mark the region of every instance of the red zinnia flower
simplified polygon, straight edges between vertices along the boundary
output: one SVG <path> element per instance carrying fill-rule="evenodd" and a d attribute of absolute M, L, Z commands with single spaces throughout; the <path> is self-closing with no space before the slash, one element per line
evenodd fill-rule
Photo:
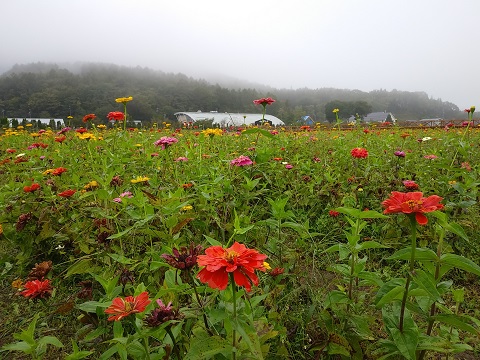
<path fill-rule="evenodd" d="M 228 284 L 229 278 L 229 273 L 233 273 L 234 282 L 239 286 L 244 286 L 247 292 L 251 292 L 251 284 L 258 286 L 259 280 L 254 270 L 266 271 L 263 263 L 267 256 L 253 249 L 248 249 L 245 245 L 235 242 L 230 248 L 226 249 L 220 246 L 211 246 L 205 250 L 205 255 L 199 255 L 197 262 L 199 266 L 206 266 L 198 273 L 197 277 L 201 282 L 206 283 L 212 288 L 221 290 L 225 290 Z"/>
<path fill-rule="evenodd" d="M 329 212 L 329 216 L 332 217 L 337 217 L 341 214 L 339 212 L 334 210 L 330 210 Z"/>
<path fill-rule="evenodd" d="M 269 97 L 265 98 L 261 98 L 253 101 L 254 104 L 259 105 L 264 105 L 262 106 L 270 105 L 275 102 L 275 100 Z"/>
<path fill-rule="evenodd" d="M 411 214 L 415 214 L 416 221 L 421 225 L 427 225 L 428 220 L 424 213 L 432 212 L 441 209 L 445 206 L 439 202 L 444 199 L 436 195 L 432 195 L 426 198 L 424 197 L 422 192 L 415 192 L 403 193 L 394 191 L 389 198 L 382 202 L 382 205 L 386 208 L 384 214 L 398 213 Z"/>
<path fill-rule="evenodd" d="M 92 120 L 96 118 L 96 115 L 94 114 L 88 114 L 84 116 L 82 120 L 85 124 L 86 123 L 90 120 Z"/>
<path fill-rule="evenodd" d="M 108 318 L 108 321 L 118 321 L 127 316 L 131 314 L 143 312 L 150 303 L 151 302 L 148 298 L 148 292 L 143 292 L 136 297 L 132 296 L 128 296 L 125 298 L 118 297 L 112 300 L 112 305 L 108 307 L 105 311 L 105 313 L 114 315 Z"/>
<path fill-rule="evenodd" d="M 81 128 L 75 130 L 75 132 L 80 133 L 84 133 L 88 131 L 88 130 L 82 127 L 79 127 Z"/>
<path fill-rule="evenodd" d="M 8 153 L 15 153 L 16 151 L 16 150 L 11 148 L 7 148 L 6 151 Z"/>
<path fill-rule="evenodd" d="M 40 298 L 45 298 L 50 297 L 53 290 L 50 284 L 50 280 L 47 279 L 42 281 L 40 280 L 34 280 L 26 282 L 24 286 L 25 290 L 20 293 L 24 297 L 33 299 Z"/>
<path fill-rule="evenodd" d="M 37 183 L 34 183 L 30 186 L 25 186 L 24 188 L 24 192 L 33 192 L 39 189 L 40 187 L 41 186 Z"/>
<path fill-rule="evenodd" d="M 109 112 L 107 115 L 107 117 L 109 120 L 122 121 L 124 120 L 124 114 L 123 112 L 115 111 L 113 112 Z"/>
<path fill-rule="evenodd" d="M 72 196 L 76 193 L 76 190 L 69 189 L 67 190 L 66 190 L 60 193 L 58 193 L 58 196 L 65 197 L 63 198 L 68 198 Z"/>
<path fill-rule="evenodd" d="M 67 169 L 63 167 L 59 167 L 59 168 L 54 169 L 52 173 L 52 175 L 57 176 L 58 176 L 67 171 Z"/>
<path fill-rule="evenodd" d="M 54 138 L 55 142 L 57 142 L 61 143 L 66 140 L 66 136 L 62 135 L 60 136 L 58 136 Z"/>
<path fill-rule="evenodd" d="M 368 152 L 366 149 L 362 148 L 355 148 L 351 150 L 351 156 L 355 158 L 367 158 L 368 154 Z"/>

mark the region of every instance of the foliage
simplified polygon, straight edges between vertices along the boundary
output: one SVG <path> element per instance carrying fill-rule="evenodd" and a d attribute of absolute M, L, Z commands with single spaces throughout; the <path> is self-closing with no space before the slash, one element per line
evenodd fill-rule
<path fill-rule="evenodd" d="M 479 175 L 478 128 L 424 129 L 411 130 L 376 127 L 339 130 L 302 129 L 298 131 L 258 128 L 211 133 L 193 128 L 173 130 L 167 124 L 139 131 L 94 128 L 82 134 L 66 129 L 62 142 L 51 129 L 41 133 L 30 127 L 3 130 L 0 140 L 0 172 L 1 276 L 5 306 L 0 315 L 7 320 L 1 343 L 2 352 L 25 351 L 38 357 L 56 354 L 71 359 L 85 358 L 216 359 L 308 359 L 317 358 L 368 359 L 396 357 L 411 359 L 430 355 L 477 351 L 479 326 L 475 283 L 480 275 L 480 254 L 475 246 L 479 229 L 478 181 Z M 266 255 L 270 270 L 258 272 L 259 284 L 249 292 L 230 281 L 226 290 L 211 289 L 196 278 L 199 266 L 186 260 L 196 248 L 189 244 L 229 247 L 235 240 Z M 402 180 L 414 180 L 424 194 L 441 196 L 445 209 L 427 214 L 428 225 L 415 227 L 415 245 L 408 244 L 412 231 L 407 215 L 383 215 L 382 202 L 394 191 L 406 191 Z M 105 309 L 147 292 L 150 301 L 118 321 L 109 321 Z M 21 296 L 23 284 L 41 273 L 55 289 L 36 302 Z M 231 160 L 246 155 L 253 161 L 246 166 L 231 166 Z M 350 150 L 361 147 L 368 150 L 365 157 L 353 158 Z M 54 321 L 69 324 L 67 333 L 51 325 Z M 176 260 L 193 265 L 189 269 L 174 267 Z M 158 146 L 154 143 L 163 137 L 178 139 Z M 50 261 L 54 264 L 50 272 L 44 263 Z M 405 158 L 393 154 L 403 149 Z M 127 104 L 131 112 L 136 100 Z"/>

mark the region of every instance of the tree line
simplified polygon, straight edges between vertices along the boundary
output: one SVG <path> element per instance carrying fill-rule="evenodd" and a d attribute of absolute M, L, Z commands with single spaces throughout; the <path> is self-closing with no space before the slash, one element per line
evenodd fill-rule
<path fill-rule="evenodd" d="M 262 97 L 272 97 L 277 101 L 267 108 L 267 112 L 281 119 L 288 124 L 301 123 L 303 117 L 307 115 L 318 122 L 331 122 L 335 119 L 330 110 L 338 104 L 340 118 L 346 119 L 352 115 L 378 111 L 392 112 L 398 120 L 416 120 L 424 118 L 443 118 L 448 119 L 462 117 L 461 112 L 455 104 L 431 98 L 424 92 L 415 92 L 378 90 L 367 92 L 352 90 L 328 88 L 312 89 L 277 89 L 261 87 L 224 86 L 192 78 L 182 74 L 167 73 L 146 68 L 137 67 L 133 68 L 107 64 L 84 64 L 76 72 L 52 64 L 36 63 L 37 64 L 17 65 L 0 77 L 0 110 L 2 117 L 28 118 L 66 118 L 71 115 L 78 122 L 85 114 L 94 113 L 100 119 L 106 119 L 106 114 L 112 111 L 122 111 L 122 106 L 114 101 L 117 97 L 133 96 L 134 100 L 128 104 L 129 119 L 149 121 L 175 121 L 174 113 L 181 111 L 208 111 L 250 113 L 260 113 L 262 108 L 253 104 L 253 100 Z"/>

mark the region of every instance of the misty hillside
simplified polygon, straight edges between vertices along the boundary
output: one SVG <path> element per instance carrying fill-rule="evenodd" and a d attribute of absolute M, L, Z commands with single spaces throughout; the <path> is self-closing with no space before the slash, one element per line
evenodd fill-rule
<path fill-rule="evenodd" d="M 294 123 L 307 114 L 319 121 L 325 121 L 326 117 L 325 111 L 336 101 L 347 102 L 360 102 L 373 111 L 384 111 L 391 112 L 400 120 L 442 117 L 446 119 L 461 117 L 461 112 L 455 104 L 429 98 L 425 92 L 415 92 L 378 90 L 367 92 L 352 90 L 328 88 L 312 89 L 276 89 L 231 78 L 196 79 L 183 74 L 166 73 L 142 67 L 125 67 L 112 64 L 79 63 L 67 65 L 34 63 L 23 65 L 17 65 L 0 76 L 0 111 L 7 117 L 29 117 L 64 118 L 70 114 L 78 119 L 89 113 L 94 113 L 100 118 L 104 118 L 109 111 L 120 110 L 120 105 L 114 102 L 116 97 L 133 96 L 134 100 L 129 105 L 129 113 L 133 119 L 149 120 L 174 119 L 174 113 L 180 111 L 211 111 L 248 113 L 261 112 L 261 107 L 254 105 L 252 101 L 257 98 L 269 96 L 277 100 L 267 111 L 288 123 Z M 340 109 L 340 116 L 345 119 L 352 115 L 344 112 Z"/>

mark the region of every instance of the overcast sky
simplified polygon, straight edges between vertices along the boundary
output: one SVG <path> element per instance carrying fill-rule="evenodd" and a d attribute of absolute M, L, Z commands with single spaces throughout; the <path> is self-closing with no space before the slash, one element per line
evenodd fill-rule
<path fill-rule="evenodd" d="M 313 88 L 332 87 L 370 91 L 376 89 L 411 91 L 425 91 L 432 98 L 453 102 L 462 109 L 475 105 L 480 106 L 480 0 L 209 0 L 3 0 L 0 9 L 0 71 L 5 71 L 15 64 L 38 62 L 72 62 L 79 61 L 113 63 L 120 65 L 147 67 L 168 72 L 180 72 L 192 77 L 201 77 L 214 73 L 226 75 L 279 88 Z"/>

